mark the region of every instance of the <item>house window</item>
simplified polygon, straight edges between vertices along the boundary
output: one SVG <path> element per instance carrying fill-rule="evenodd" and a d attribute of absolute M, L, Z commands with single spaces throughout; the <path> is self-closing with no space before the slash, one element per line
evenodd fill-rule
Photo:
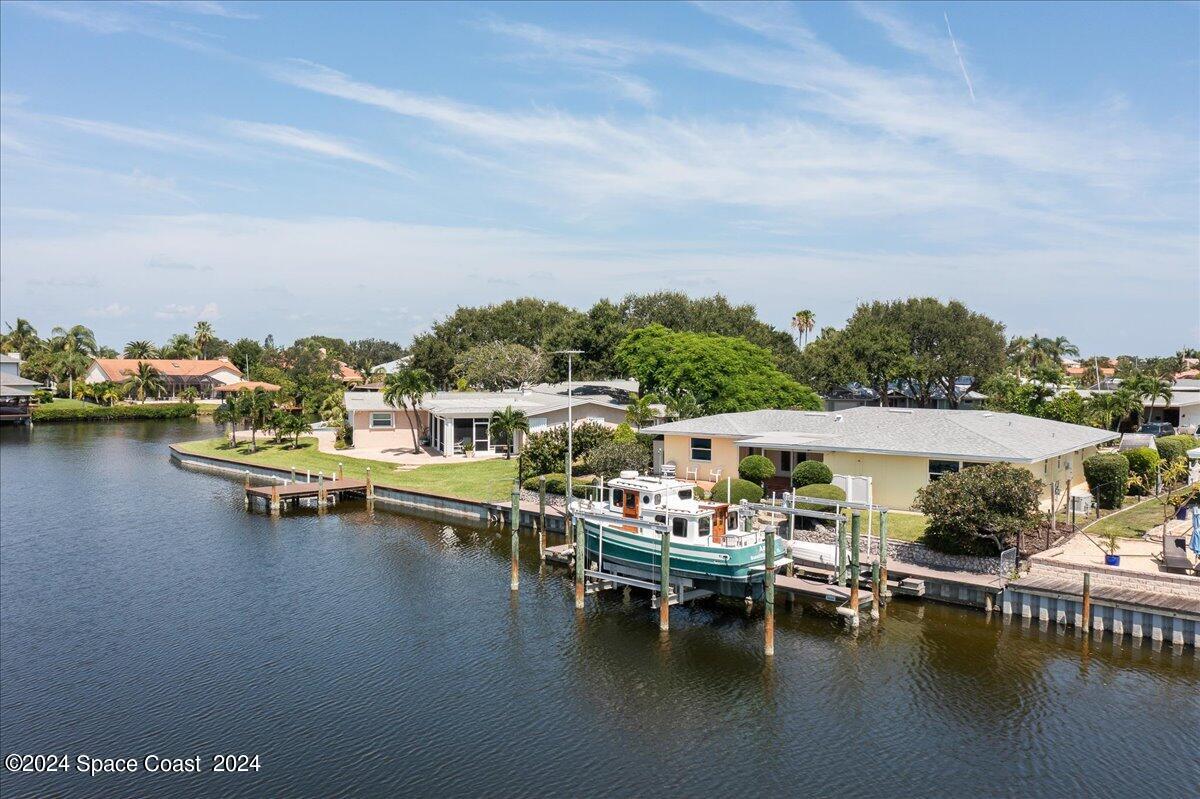
<path fill-rule="evenodd" d="M 393 420 L 391 412 L 372 412 L 370 419 L 370 429 L 384 429 L 393 427 Z"/>
<path fill-rule="evenodd" d="M 780 470 L 784 472 L 790 472 L 792 467 L 791 460 L 793 454 L 789 451 L 780 451 Z"/>
<path fill-rule="evenodd" d="M 712 461 L 712 441 L 708 438 L 691 438 L 691 459 L 697 461 Z"/>
<path fill-rule="evenodd" d="M 939 479 L 946 474 L 957 473 L 960 469 L 960 465 L 958 461 L 935 460 L 929 460 L 929 481 L 933 482 Z"/>

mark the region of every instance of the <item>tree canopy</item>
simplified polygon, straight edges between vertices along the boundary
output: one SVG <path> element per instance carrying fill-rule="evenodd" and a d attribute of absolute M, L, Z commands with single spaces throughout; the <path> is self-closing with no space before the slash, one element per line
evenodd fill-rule
<path fill-rule="evenodd" d="M 768 351 L 741 338 L 699 333 L 671 331 L 661 325 L 654 324 L 631 332 L 616 349 L 615 363 L 622 372 L 638 379 L 644 393 L 689 391 L 705 414 L 773 408 L 822 409 L 821 400 L 814 392 L 781 372 Z"/>

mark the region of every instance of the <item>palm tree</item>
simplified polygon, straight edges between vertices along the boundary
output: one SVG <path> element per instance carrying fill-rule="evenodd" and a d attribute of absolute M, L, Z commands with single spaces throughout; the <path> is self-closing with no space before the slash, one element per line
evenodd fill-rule
<path fill-rule="evenodd" d="M 656 410 L 653 406 L 658 403 L 658 398 L 653 395 L 646 395 L 634 399 L 628 406 L 626 416 L 626 422 L 640 430 L 645 426 L 653 423 L 657 415 Z"/>
<path fill-rule="evenodd" d="M 198 321 L 195 326 L 192 339 L 196 348 L 198 349 L 200 358 L 204 358 L 207 346 L 215 337 L 215 332 L 210 322 L 204 321 Z"/>
<path fill-rule="evenodd" d="M 152 365 L 139 360 L 135 371 L 130 373 L 127 382 L 127 390 L 137 396 L 140 402 L 144 403 L 148 396 L 161 394 L 165 389 L 165 384 L 162 373 Z"/>
<path fill-rule="evenodd" d="M 493 411 L 490 420 L 490 431 L 495 434 L 507 440 L 509 444 L 505 459 L 511 459 L 512 452 L 515 447 L 515 435 L 519 432 L 527 433 L 529 429 L 529 420 L 523 411 L 515 410 L 511 405 L 504 409 Z"/>
<path fill-rule="evenodd" d="M 1011 339 L 1006 347 L 1006 356 L 1015 373 L 1018 380 L 1022 378 L 1022 370 L 1030 366 L 1030 357 L 1031 343 L 1029 338 L 1018 336 Z"/>
<path fill-rule="evenodd" d="M 1152 377 L 1150 383 L 1147 384 L 1147 390 L 1145 396 L 1150 399 L 1149 407 L 1147 413 L 1147 420 L 1153 416 L 1154 405 L 1158 399 L 1162 399 L 1164 403 L 1164 407 L 1169 404 L 1173 396 L 1172 383 L 1164 377 Z"/>
<path fill-rule="evenodd" d="M 112 382 L 107 382 L 103 384 L 104 388 L 98 393 L 98 398 L 110 406 L 115 406 L 125 395 L 124 388 L 119 384 Z"/>
<path fill-rule="evenodd" d="M 5 352 L 19 352 L 23 357 L 27 357 L 29 353 L 37 349 L 41 343 L 36 330 L 29 321 L 23 318 L 18 318 L 15 324 L 7 322 L 8 332 L 3 335 L 3 348 Z"/>
<path fill-rule="evenodd" d="M 231 446 L 236 446 L 236 424 L 244 417 L 239 406 L 239 396 L 228 396 L 223 403 L 214 410 L 213 420 L 216 425 L 226 427 L 229 433 Z"/>
<path fill-rule="evenodd" d="M 93 331 L 82 325 L 75 325 L 67 329 L 60 327 L 53 328 L 50 349 L 57 354 L 56 360 L 56 370 L 69 381 L 68 396 L 74 396 L 74 379 L 78 378 L 86 370 L 91 358 L 95 356 L 99 348 Z"/>
<path fill-rule="evenodd" d="M 806 342 L 808 334 L 815 328 L 815 315 L 811 310 L 805 309 L 796 312 L 791 321 L 791 327 L 797 330 L 798 338 L 802 349 Z"/>
<path fill-rule="evenodd" d="M 160 351 L 160 357 L 174 359 L 189 359 L 194 357 L 197 351 L 194 343 L 191 337 L 185 333 L 180 333 L 173 336 L 169 339 L 167 344 L 162 347 Z"/>
<path fill-rule="evenodd" d="M 154 344 L 147 340 L 136 340 L 126 343 L 122 354 L 124 358 L 139 359 L 150 359 L 158 357 L 158 351 Z"/>
<path fill-rule="evenodd" d="M 1053 347 L 1061 362 L 1062 358 L 1074 358 L 1080 356 L 1080 351 L 1078 347 L 1072 343 L 1064 336 L 1059 336 L 1053 339 Z"/>
<path fill-rule="evenodd" d="M 668 416 L 676 420 L 684 420 L 698 417 L 702 415 L 702 410 L 699 404 L 692 394 L 687 389 L 678 389 L 674 392 L 666 393 L 662 398 Z"/>
<path fill-rule="evenodd" d="M 425 395 L 433 391 L 433 379 L 425 370 L 417 368 L 407 368 L 388 375 L 384 382 L 383 397 L 386 403 L 397 408 L 403 408 L 410 422 L 413 438 L 413 453 L 420 453 L 419 436 L 419 410 Z"/>
<path fill-rule="evenodd" d="M 252 453 L 257 451 L 256 435 L 258 430 L 266 428 L 271 419 L 275 406 L 272 394 L 261 387 L 257 387 L 249 392 L 238 392 L 246 394 L 244 410 L 248 419 L 252 436 L 251 447 Z"/>

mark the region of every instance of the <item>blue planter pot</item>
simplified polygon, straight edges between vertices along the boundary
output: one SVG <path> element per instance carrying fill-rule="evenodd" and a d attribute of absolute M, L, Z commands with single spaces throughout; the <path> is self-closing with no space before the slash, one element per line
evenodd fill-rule
<path fill-rule="evenodd" d="M 1115 567 L 1120 565 L 1120 555 L 1105 555 L 1105 565 Z"/>

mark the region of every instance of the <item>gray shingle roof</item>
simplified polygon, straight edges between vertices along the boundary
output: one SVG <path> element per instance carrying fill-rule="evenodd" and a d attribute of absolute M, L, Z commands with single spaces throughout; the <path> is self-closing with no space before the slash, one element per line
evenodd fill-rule
<path fill-rule="evenodd" d="M 815 451 L 838 451 L 954 457 L 964 459 L 1033 462 L 1115 439 L 1117 434 L 1093 428 L 1021 415 L 972 410 L 907 409 L 860 407 L 834 412 L 766 410 L 710 416 L 659 425 L 644 430 L 651 434 L 681 434 L 737 438 L 740 445 Z"/>
<path fill-rule="evenodd" d="M 539 384 L 526 391 L 482 392 L 436 392 L 425 396 L 422 407 L 437 414 L 458 415 L 489 415 L 493 412 L 510 406 L 529 415 L 544 413 L 566 408 L 568 404 L 567 385 L 563 384 Z M 588 404 L 597 404 L 620 408 L 627 407 L 629 395 L 637 389 L 636 381 L 603 381 L 574 384 L 571 404 L 576 407 Z M 347 391 L 344 402 L 348 411 L 395 410 L 384 401 L 381 391 Z"/>

